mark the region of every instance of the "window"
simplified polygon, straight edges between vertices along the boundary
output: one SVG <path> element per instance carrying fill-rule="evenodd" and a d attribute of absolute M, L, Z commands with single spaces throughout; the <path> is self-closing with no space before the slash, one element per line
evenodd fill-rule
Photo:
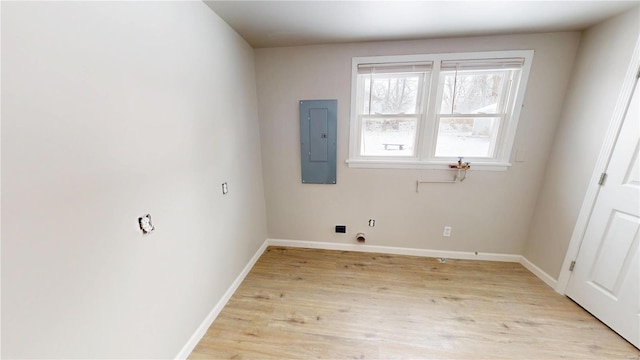
<path fill-rule="evenodd" d="M 477 166 L 496 169 L 506 169 L 510 155 L 532 57 L 534 51 L 505 51 L 497 52 L 353 58 L 352 107 L 349 166 L 370 167 L 442 168 L 461 157 Z"/>
<path fill-rule="evenodd" d="M 423 117 L 425 93 L 428 89 L 425 85 L 429 82 L 430 77 L 431 63 L 415 64 L 406 63 L 402 64 L 396 63 L 391 65 L 379 64 L 361 64 L 358 68 L 358 90 L 362 100 L 358 106 L 359 110 L 358 121 L 361 125 L 362 133 L 360 144 L 360 155 L 365 156 L 415 156 L 416 144 L 416 139 L 420 122 Z"/>

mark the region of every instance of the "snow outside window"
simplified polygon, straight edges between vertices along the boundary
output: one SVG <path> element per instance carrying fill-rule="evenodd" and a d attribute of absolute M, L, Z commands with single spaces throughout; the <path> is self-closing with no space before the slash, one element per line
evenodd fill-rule
<path fill-rule="evenodd" d="M 501 52 L 373 57 L 353 59 L 352 107 L 349 166 L 362 167 L 439 168 L 456 161 L 460 157 L 487 169 L 507 169 L 527 79 L 534 51 L 508 51 Z"/>

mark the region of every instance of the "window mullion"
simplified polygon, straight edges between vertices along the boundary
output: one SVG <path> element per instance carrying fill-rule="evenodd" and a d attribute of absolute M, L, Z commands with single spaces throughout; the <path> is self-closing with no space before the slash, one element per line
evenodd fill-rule
<path fill-rule="evenodd" d="M 505 150 L 508 133 L 513 125 L 511 122 L 510 114 L 513 114 L 513 107 L 515 100 L 515 93 L 518 88 L 518 84 L 516 83 L 514 78 L 516 74 L 515 70 L 509 73 L 508 81 L 505 85 L 504 94 L 504 102 L 503 106 L 505 113 L 504 115 L 500 117 L 500 123 L 499 132 L 495 140 L 497 143 L 494 153 L 495 159 L 507 159 L 509 155 L 505 153 Z"/>
<path fill-rule="evenodd" d="M 502 140 L 505 133 L 506 119 L 506 115 L 499 115 L 497 123 L 492 126 L 497 126 L 498 130 L 496 131 L 492 131 L 492 136 L 490 140 L 490 145 L 489 154 L 492 154 L 492 159 L 499 159 L 502 151 L 502 145 L 503 141 Z"/>
<path fill-rule="evenodd" d="M 363 121 L 364 99 L 361 97 L 357 97 L 356 109 L 357 113 L 357 118 L 356 129 L 352 129 L 355 136 L 351 139 L 355 141 L 355 153 L 357 157 L 361 157 L 362 155 L 361 151 L 362 147 L 362 137 Z M 357 79 L 358 94 L 364 94 L 365 82 L 362 78 L 358 76 Z"/>
<path fill-rule="evenodd" d="M 428 85 L 431 78 L 431 72 L 425 72 L 421 78 L 420 84 L 418 92 L 418 102 L 416 110 L 416 130 L 414 143 L 415 145 L 414 157 L 419 160 L 421 158 L 421 154 L 423 146 L 422 135 L 425 124 L 424 123 L 424 115 L 426 108 L 426 98 L 429 93 Z"/>
<path fill-rule="evenodd" d="M 416 155 L 422 160 L 432 159 L 434 156 L 433 152 L 435 147 L 434 142 L 436 125 L 436 120 L 435 120 L 438 101 L 441 95 L 439 90 L 440 76 L 440 61 L 434 61 L 432 70 L 428 85 L 429 89 L 426 93 L 424 100 L 425 111 L 422 114 L 422 132 L 421 130 L 419 153 Z"/>

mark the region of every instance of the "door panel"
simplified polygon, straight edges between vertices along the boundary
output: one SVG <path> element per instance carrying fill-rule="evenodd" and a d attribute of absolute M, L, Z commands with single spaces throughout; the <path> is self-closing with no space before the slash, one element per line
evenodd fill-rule
<path fill-rule="evenodd" d="M 607 169 L 607 177 L 597 196 L 566 291 L 567 295 L 637 347 L 640 347 L 640 264 L 639 260 L 640 214 L 640 170 L 638 151 L 640 147 L 640 104 L 636 81 L 635 89 L 632 96 Z"/>
<path fill-rule="evenodd" d="M 600 286 L 602 290 L 610 293 L 610 295 L 617 299 L 620 287 L 625 277 L 628 273 L 633 252 L 638 242 L 638 229 L 640 226 L 640 222 L 638 217 L 632 215 L 614 211 L 597 250 L 594 264 L 591 270 L 590 278 L 594 285 Z"/>

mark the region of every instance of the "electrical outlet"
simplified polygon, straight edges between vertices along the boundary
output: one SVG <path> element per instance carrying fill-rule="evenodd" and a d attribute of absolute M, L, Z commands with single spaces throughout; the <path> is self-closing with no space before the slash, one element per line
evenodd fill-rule
<path fill-rule="evenodd" d="M 228 192 L 228 186 L 226 182 L 222 183 L 222 191 L 223 195 L 226 195 Z"/>
<path fill-rule="evenodd" d="M 368 223 L 369 227 L 374 227 L 375 225 L 375 219 L 370 219 Z"/>
<path fill-rule="evenodd" d="M 448 226 L 445 226 L 443 232 L 443 236 L 446 237 L 450 237 L 451 235 L 452 227 Z"/>

